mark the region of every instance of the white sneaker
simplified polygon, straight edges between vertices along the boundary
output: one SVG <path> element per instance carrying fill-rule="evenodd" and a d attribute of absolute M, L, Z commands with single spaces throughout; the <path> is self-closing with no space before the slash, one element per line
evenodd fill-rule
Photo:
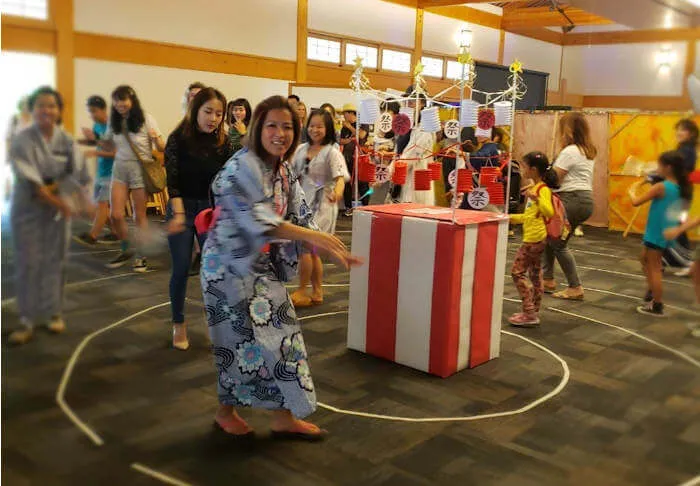
<path fill-rule="evenodd" d="M 690 271 L 691 271 L 690 267 L 685 267 L 680 270 L 676 272 L 674 272 L 674 275 L 680 277 L 689 277 L 690 275 Z"/>
<path fill-rule="evenodd" d="M 134 259 L 133 270 L 134 272 L 143 273 L 147 272 L 148 269 L 147 264 L 146 258 L 136 258 Z"/>
<path fill-rule="evenodd" d="M 583 237 L 584 235 L 584 233 L 580 226 L 577 226 L 574 231 L 574 236 L 579 237 Z"/>

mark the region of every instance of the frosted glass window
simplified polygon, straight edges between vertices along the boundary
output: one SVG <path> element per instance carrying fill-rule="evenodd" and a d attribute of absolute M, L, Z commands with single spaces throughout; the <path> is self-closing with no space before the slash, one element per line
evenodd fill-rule
<path fill-rule="evenodd" d="M 385 48 L 382 52 L 382 69 L 403 72 L 410 72 L 411 54 L 406 52 L 390 50 Z"/>
<path fill-rule="evenodd" d="M 347 42 L 345 52 L 345 64 L 354 64 L 355 59 L 359 56 L 363 61 L 363 66 L 369 68 L 377 68 L 378 49 L 374 47 L 348 43 Z"/>
<path fill-rule="evenodd" d="M 424 56 L 421 58 L 421 62 L 424 66 L 423 75 L 441 78 L 443 73 L 443 60 L 439 58 L 429 57 Z"/>
<path fill-rule="evenodd" d="M 307 41 L 307 59 L 323 61 L 334 63 L 340 63 L 341 43 L 336 41 L 320 38 L 309 37 Z"/>
<path fill-rule="evenodd" d="M 7 14 L 44 20 L 48 19 L 48 11 L 47 0 L 0 0 L 0 10 L 3 14 Z"/>
<path fill-rule="evenodd" d="M 462 64 L 456 61 L 447 61 L 447 69 L 446 78 L 452 80 L 460 79 L 462 74 Z M 469 75 L 469 66 L 467 66 L 465 71 L 465 75 Z"/>

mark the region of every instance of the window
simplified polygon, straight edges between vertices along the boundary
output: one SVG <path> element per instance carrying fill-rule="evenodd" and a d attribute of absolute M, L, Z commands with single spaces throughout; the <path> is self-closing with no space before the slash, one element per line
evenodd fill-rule
<path fill-rule="evenodd" d="M 447 61 L 447 71 L 446 78 L 450 80 L 456 80 L 461 78 L 462 72 L 462 66 L 459 62 L 455 61 Z M 465 75 L 469 75 L 469 66 L 466 66 Z"/>
<path fill-rule="evenodd" d="M 341 48 L 341 42 L 322 38 L 309 37 L 307 40 L 307 59 L 323 61 L 339 64 L 340 62 Z"/>
<path fill-rule="evenodd" d="M 350 43 L 347 43 L 345 47 L 345 64 L 353 64 L 357 56 L 363 59 L 363 66 L 369 68 L 377 68 L 378 48 Z"/>
<path fill-rule="evenodd" d="M 47 0 L 0 0 L 0 10 L 3 14 L 7 14 L 44 20 L 48 19 L 48 11 Z"/>
<path fill-rule="evenodd" d="M 439 58 L 429 57 L 424 56 L 420 59 L 424 67 L 423 74 L 427 76 L 442 78 L 443 72 L 443 60 Z"/>
<path fill-rule="evenodd" d="M 391 49 L 383 49 L 382 54 L 382 69 L 383 69 L 401 72 L 410 72 L 411 58 L 411 54 L 406 52 L 390 50 Z"/>

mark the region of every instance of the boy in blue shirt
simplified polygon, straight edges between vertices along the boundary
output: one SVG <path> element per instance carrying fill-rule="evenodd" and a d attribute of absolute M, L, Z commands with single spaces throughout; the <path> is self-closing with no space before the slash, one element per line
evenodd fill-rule
<path fill-rule="evenodd" d="M 97 167 L 95 181 L 95 189 L 94 198 L 97 203 L 97 209 L 94 222 L 90 231 L 73 237 L 77 242 L 88 246 L 92 246 L 99 242 L 109 243 L 118 241 L 117 237 L 111 232 L 104 237 L 98 240 L 104 227 L 108 225 L 110 213 L 110 199 L 112 171 L 114 152 L 106 152 L 98 149 L 86 153 L 85 156 L 97 156 Z M 93 95 L 87 99 L 87 108 L 94 123 L 92 129 L 86 128 L 82 129 L 85 139 L 80 142 L 86 144 L 95 144 L 97 140 L 102 138 L 108 127 L 108 115 L 106 101 L 101 96 Z"/>

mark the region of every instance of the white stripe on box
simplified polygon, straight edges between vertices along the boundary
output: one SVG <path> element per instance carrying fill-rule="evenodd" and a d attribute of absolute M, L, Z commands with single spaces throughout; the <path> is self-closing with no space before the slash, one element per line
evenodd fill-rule
<path fill-rule="evenodd" d="M 349 310 L 349 317 L 347 343 L 348 348 L 364 352 L 366 348 L 367 309 L 370 259 L 370 249 L 372 218 L 372 213 L 364 211 L 355 211 L 353 215 L 352 250 L 353 254 L 365 260 L 363 265 L 352 267 L 350 271 Z"/>
<path fill-rule="evenodd" d="M 499 223 L 498 234 L 496 245 L 495 274 L 493 291 L 492 312 L 491 335 L 490 351 L 489 355 L 490 359 L 497 358 L 500 354 L 500 346 L 502 319 L 504 280 L 502 277 L 505 273 L 505 269 L 507 256 L 508 230 L 508 221 L 503 221 Z"/>
<path fill-rule="evenodd" d="M 475 262 L 478 232 L 478 225 L 467 225 L 465 228 L 463 265 L 462 269 L 459 322 L 460 325 L 457 370 L 465 369 L 468 366 L 470 345 L 472 300 L 474 278 Z"/>
<path fill-rule="evenodd" d="M 438 221 L 419 218 L 403 217 L 402 219 L 398 284 L 397 315 L 395 351 L 395 362 L 420 370 L 429 371 L 430 353 L 430 337 L 434 266 Z"/>

